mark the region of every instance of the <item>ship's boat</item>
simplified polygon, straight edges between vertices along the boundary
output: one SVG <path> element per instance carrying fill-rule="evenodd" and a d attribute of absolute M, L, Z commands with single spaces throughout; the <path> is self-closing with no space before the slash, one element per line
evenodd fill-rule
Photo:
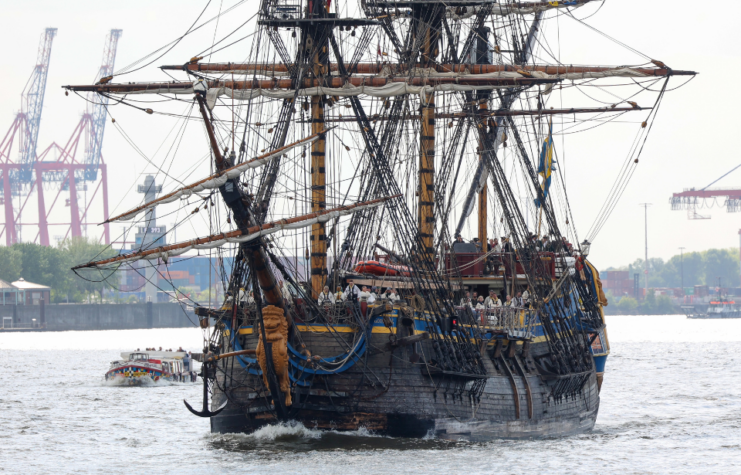
<path fill-rule="evenodd" d="M 374 260 L 360 261 L 355 267 L 354 271 L 361 274 L 369 274 L 377 276 L 382 276 L 397 277 L 397 276 L 410 277 L 410 272 L 408 267 L 404 266 L 385 263 Z"/>
<path fill-rule="evenodd" d="M 587 432 L 595 426 L 609 345 L 603 309 L 608 303 L 588 252 L 636 170 L 658 108 L 667 93 L 694 74 L 642 56 L 634 48 L 635 65 L 579 65 L 558 42 L 565 20 L 584 23 L 603 3 L 595 1 L 364 0 L 356 3 L 321 0 L 263 0 L 256 15 L 219 40 L 207 38 L 206 52 L 230 51 L 246 61 L 205 62 L 200 55 L 179 64 L 160 66 L 169 75 L 165 82 L 131 83 L 123 70 L 92 85 L 66 86 L 68 90 L 99 95 L 113 108 L 127 105 L 149 114 L 164 113 L 183 131 L 197 119 L 205 128 L 203 179 L 180 181 L 194 172 L 185 154 L 161 167 L 171 191 L 107 220 L 149 226 L 155 207 L 167 208 L 180 228 L 199 233 L 187 241 L 142 245 L 128 253 L 75 266 L 76 273 L 98 279 L 121 266 L 159 266 L 159 276 L 174 261 L 202 252 L 216 257 L 225 294 L 216 307 L 192 300 L 204 337 L 202 405 L 192 413 L 210 419 L 212 432 L 252 432 L 268 424 L 290 420 L 326 430 L 370 430 L 395 436 L 471 438 L 554 436 Z M 561 169 L 566 147 L 597 126 L 607 127 L 625 114 L 632 115 L 635 134 L 616 180 L 596 200 L 605 200 L 593 224 L 579 239 L 572 210 L 583 206 L 584 199 L 570 200 Z M 570 176 L 581 183 L 605 178 L 592 157 L 580 157 L 572 146 Z M 197 35 L 206 21 L 234 18 L 241 3 L 211 20 L 200 17 L 186 33 Z M 393 288 L 373 301 L 363 286 Z M 170 134 L 171 150 L 177 150 L 182 134 Z M 155 102 L 140 102 L 146 93 L 157 95 Z M 251 28 L 241 40 L 236 31 Z M 596 46 L 589 51 L 613 51 Z"/>
<path fill-rule="evenodd" d="M 121 354 L 121 360 L 111 361 L 109 370 L 105 373 L 105 380 L 113 383 L 133 386 L 148 385 L 161 381 L 182 382 L 194 382 L 197 374 L 189 368 L 183 361 L 188 359 L 187 353 L 181 352 L 125 352 Z"/>

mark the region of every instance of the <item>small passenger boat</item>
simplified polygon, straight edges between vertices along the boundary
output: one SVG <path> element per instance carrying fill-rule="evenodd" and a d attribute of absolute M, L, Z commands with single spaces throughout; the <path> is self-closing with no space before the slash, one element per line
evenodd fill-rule
<path fill-rule="evenodd" d="M 130 385 L 148 385 L 163 380 L 175 382 L 195 382 L 197 377 L 192 365 L 191 360 L 186 352 L 138 352 L 121 352 L 122 360 L 112 361 L 109 369 L 105 375 L 105 380 Z"/>
<path fill-rule="evenodd" d="M 741 304 L 738 304 L 734 301 L 729 301 L 725 299 L 721 299 L 718 301 L 711 301 L 705 311 L 701 311 L 694 306 L 682 306 L 682 309 L 688 318 L 695 319 L 710 319 L 733 318 L 741 318 Z"/>

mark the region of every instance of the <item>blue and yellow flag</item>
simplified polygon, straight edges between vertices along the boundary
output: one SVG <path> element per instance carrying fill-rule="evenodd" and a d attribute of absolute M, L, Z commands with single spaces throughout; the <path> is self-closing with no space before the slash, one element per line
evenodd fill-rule
<path fill-rule="evenodd" d="M 554 168 L 553 149 L 552 126 L 552 121 L 549 126 L 549 132 L 548 136 L 544 141 L 540 156 L 540 160 L 538 172 L 543 178 L 543 182 L 541 188 L 543 191 L 543 196 L 544 200 L 547 198 L 549 189 L 551 182 L 551 175 Z M 541 202 L 536 197 L 535 202 L 536 207 L 541 208 Z"/>

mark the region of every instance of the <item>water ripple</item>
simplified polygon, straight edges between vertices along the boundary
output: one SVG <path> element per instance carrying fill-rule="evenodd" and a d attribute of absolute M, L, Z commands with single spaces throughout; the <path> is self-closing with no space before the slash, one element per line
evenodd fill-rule
<path fill-rule="evenodd" d="M 115 387 L 101 379 L 110 361 L 118 358 L 121 351 L 146 345 L 185 346 L 197 352 L 201 345 L 199 330 L 141 330 L 0 335 L 0 472 L 32 474 L 59 473 L 161 474 L 194 475 L 219 473 L 262 474 L 269 472 L 332 475 L 362 474 L 541 473 L 741 473 L 741 321 L 689 321 L 680 316 L 656 317 L 614 317 L 608 322 L 613 353 L 608 361 L 599 416 L 594 432 L 570 437 L 520 441 L 500 440 L 487 443 L 382 437 L 363 429 L 351 433 L 323 432 L 295 423 L 270 425 L 253 434 L 210 434 L 208 420 L 193 417 L 183 406 L 182 399 L 199 401 L 201 386 L 190 384 L 159 384 L 148 387 Z"/>

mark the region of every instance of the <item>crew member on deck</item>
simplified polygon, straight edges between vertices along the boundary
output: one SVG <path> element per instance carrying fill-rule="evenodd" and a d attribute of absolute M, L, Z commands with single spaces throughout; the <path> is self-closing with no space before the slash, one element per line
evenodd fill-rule
<path fill-rule="evenodd" d="M 365 285 L 359 295 L 360 300 L 363 301 L 367 302 L 368 304 L 372 304 L 375 302 L 375 298 L 374 294 L 370 292 L 369 288 Z"/>
<path fill-rule="evenodd" d="M 391 288 L 391 296 L 390 298 L 392 302 L 396 302 L 400 300 L 401 298 L 395 289 Z"/>
<path fill-rule="evenodd" d="M 330 292 L 328 286 L 324 286 L 323 291 L 319 294 L 318 301 L 318 305 L 331 304 L 335 304 L 335 298 L 334 294 Z"/>
<path fill-rule="evenodd" d="M 498 239 L 494 238 L 489 240 L 489 251 L 500 252 L 501 252 L 501 247 L 499 243 Z"/>
<path fill-rule="evenodd" d="M 361 290 L 355 285 L 353 280 L 348 280 L 348 285 L 345 290 L 343 294 L 342 299 L 346 301 L 358 301 L 360 297 Z"/>
<path fill-rule="evenodd" d="M 240 292 L 242 304 L 247 306 L 255 304 L 254 295 L 253 291 L 246 292 L 243 290 Z"/>
<path fill-rule="evenodd" d="M 490 290 L 489 295 L 484 301 L 485 306 L 487 309 L 491 309 L 501 307 L 502 305 L 501 301 L 497 296 L 494 290 Z"/>
<path fill-rule="evenodd" d="M 466 291 L 465 295 L 466 296 L 462 298 L 460 302 L 460 306 L 471 306 L 472 302 L 471 301 L 471 297 L 470 292 Z"/>
<path fill-rule="evenodd" d="M 221 309 L 224 310 L 231 309 L 233 304 L 234 299 L 231 291 L 227 291 L 225 295 L 226 298 L 224 303 Z"/>
<path fill-rule="evenodd" d="M 335 294 L 335 302 L 339 302 L 344 300 L 343 292 L 342 291 L 341 286 L 337 286 Z"/>
<path fill-rule="evenodd" d="M 509 238 L 505 237 L 502 237 L 503 248 L 504 252 L 509 253 L 513 253 L 514 249 L 511 243 L 510 242 Z"/>

